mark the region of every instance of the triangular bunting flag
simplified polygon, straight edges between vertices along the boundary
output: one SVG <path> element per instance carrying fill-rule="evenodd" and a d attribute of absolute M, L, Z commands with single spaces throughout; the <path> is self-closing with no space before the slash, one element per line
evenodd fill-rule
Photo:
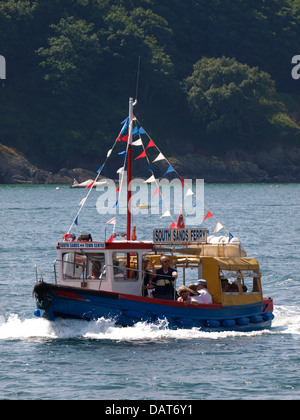
<path fill-rule="evenodd" d="M 165 158 L 163 154 L 161 153 L 159 153 L 159 154 L 153 162 L 153 163 L 161 160 L 165 160 Z"/>
<path fill-rule="evenodd" d="M 79 206 L 83 206 L 87 198 L 86 196 L 85 198 L 83 198 L 79 204 Z"/>
<path fill-rule="evenodd" d="M 104 163 L 97 171 L 98 174 L 101 172 L 104 166 Z"/>
<path fill-rule="evenodd" d="M 74 221 L 74 224 L 78 225 L 78 216 L 77 216 Z"/>
<path fill-rule="evenodd" d="M 139 132 L 141 134 L 146 134 L 145 129 L 144 131 L 143 127 L 140 127 Z"/>
<path fill-rule="evenodd" d="M 170 217 L 171 215 L 169 210 L 167 210 L 160 218 L 166 217 Z"/>
<path fill-rule="evenodd" d="M 229 238 L 228 242 L 230 242 L 234 237 L 230 232 L 229 234 Z"/>
<path fill-rule="evenodd" d="M 107 243 L 109 243 L 113 242 L 114 236 L 114 235 L 113 233 L 109 239 L 108 239 Z"/>
<path fill-rule="evenodd" d="M 146 157 L 146 151 L 143 151 L 139 156 L 135 158 L 135 160 Z"/>
<path fill-rule="evenodd" d="M 152 196 L 152 198 L 157 194 L 161 193 L 160 192 L 160 190 L 158 186 L 157 188 Z"/>
<path fill-rule="evenodd" d="M 111 155 L 112 151 L 112 149 L 110 149 L 107 153 L 107 158 Z"/>
<path fill-rule="evenodd" d="M 139 134 L 139 129 L 137 127 L 133 127 L 135 128 L 132 130 L 132 135 L 134 135 Z"/>
<path fill-rule="evenodd" d="M 94 184 L 94 180 L 92 183 L 85 187 L 87 189 L 91 189 L 93 186 Z"/>
<path fill-rule="evenodd" d="M 174 221 L 173 221 L 170 227 L 170 229 L 172 229 L 176 227 L 176 225 Z"/>
<path fill-rule="evenodd" d="M 116 216 L 105 223 L 110 224 L 114 224 L 115 226 L 116 222 Z"/>
<path fill-rule="evenodd" d="M 121 151 L 123 152 L 119 152 L 118 155 L 125 155 L 126 153 L 126 151 Z"/>
<path fill-rule="evenodd" d="M 213 215 L 209 210 L 208 212 L 204 219 L 203 220 L 203 221 L 207 219 L 208 218 L 213 217 Z"/>
<path fill-rule="evenodd" d="M 128 142 L 129 136 L 127 135 L 124 136 L 120 138 L 121 139 L 117 141 L 121 141 Z"/>
<path fill-rule="evenodd" d="M 189 188 L 185 196 L 185 197 L 189 196 L 194 195 L 193 191 Z"/>
<path fill-rule="evenodd" d="M 119 192 L 120 190 L 120 184 L 116 190 L 116 192 Z"/>
<path fill-rule="evenodd" d="M 146 183 L 152 183 L 156 181 L 154 175 L 153 175 L 145 181 L 143 182 Z"/>
<path fill-rule="evenodd" d="M 129 123 L 128 118 L 127 120 L 122 128 L 121 133 L 122 134 L 125 132 L 128 127 L 128 121 Z"/>
<path fill-rule="evenodd" d="M 139 139 L 133 142 L 132 143 L 133 146 L 142 146 L 142 144 L 143 144 L 141 139 L 139 137 Z"/>
<path fill-rule="evenodd" d="M 216 233 L 220 231 L 223 227 L 223 225 L 219 222 L 218 222 L 215 229 L 213 233 Z"/>
<path fill-rule="evenodd" d="M 183 178 L 180 177 L 180 178 L 182 185 L 182 189 L 184 186 L 184 182 Z"/>
<path fill-rule="evenodd" d="M 151 147 L 156 147 L 156 145 L 154 143 L 152 139 L 151 138 L 146 148 L 147 149 Z"/>
<path fill-rule="evenodd" d="M 124 172 L 124 167 L 122 167 L 118 169 L 117 172 L 119 174 L 125 173 Z"/>
<path fill-rule="evenodd" d="M 167 173 L 174 172 L 175 171 L 171 165 L 170 164 L 167 170 L 164 175 L 164 177 Z"/>

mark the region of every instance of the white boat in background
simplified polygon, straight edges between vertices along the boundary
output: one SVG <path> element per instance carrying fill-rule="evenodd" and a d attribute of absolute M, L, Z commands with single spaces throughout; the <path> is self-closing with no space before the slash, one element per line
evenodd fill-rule
<path fill-rule="evenodd" d="M 79 184 L 75 178 L 74 179 L 73 183 L 70 188 L 95 188 L 98 186 L 102 186 L 107 185 L 107 181 L 106 180 L 98 181 L 94 182 L 94 180 L 90 179 Z"/>

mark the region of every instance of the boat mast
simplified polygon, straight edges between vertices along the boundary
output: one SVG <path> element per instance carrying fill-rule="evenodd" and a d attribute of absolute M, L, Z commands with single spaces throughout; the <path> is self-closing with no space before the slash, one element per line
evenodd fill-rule
<path fill-rule="evenodd" d="M 128 141 L 128 163 L 127 186 L 127 240 L 131 239 L 131 191 L 132 171 L 132 141 L 133 119 L 133 108 L 135 105 L 137 101 L 133 102 L 133 98 L 129 98 L 129 123 L 128 136 L 129 134 Z"/>

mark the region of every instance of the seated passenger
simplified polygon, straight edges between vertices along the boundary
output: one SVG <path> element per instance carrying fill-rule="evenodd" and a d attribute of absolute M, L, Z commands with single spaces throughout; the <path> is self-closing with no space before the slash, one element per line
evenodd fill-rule
<path fill-rule="evenodd" d="M 230 284 L 229 287 L 229 292 L 234 293 L 238 293 L 239 291 L 238 284 L 234 282 Z"/>
<path fill-rule="evenodd" d="M 203 304 L 204 303 L 201 296 L 199 294 L 197 290 L 197 286 L 194 284 L 189 284 L 188 287 L 192 292 L 191 294 L 192 298 L 196 300 L 199 304 Z"/>
<path fill-rule="evenodd" d="M 194 283 L 197 287 L 197 291 L 201 297 L 204 304 L 209 304 L 213 303 L 211 294 L 208 292 L 207 288 L 207 284 L 206 280 L 202 279 L 198 279 L 196 283 Z"/>
<path fill-rule="evenodd" d="M 178 293 L 180 297 L 176 300 L 179 302 L 181 302 L 187 305 L 191 305 L 195 304 L 197 305 L 198 303 L 194 298 L 189 295 L 195 293 L 190 289 L 184 286 L 180 286 L 178 290 Z"/>
<path fill-rule="evenodd" d="M 229 284 L 228 279 L 222 278 L 221 280 L 222 292 L 227 293 L 225 292 L 229 292 Z"/>
<path fill-rule="evenodd" d="M 151 271 L 147 269 L 147 268 L 149 261 L 150 260 L 144 257 L 143 258 L 142 262 L 143 264 L 143 284 L 142 282 L 143 296 L 147 297 L 150 296 L 155 289 L 153 284 L 152 286 L 152 280 L 155 275 L 154 273 L 153 275 L 154 270 L 154 266 L 152 262 L 152 266 L 153 270 Z"/>
<path fill-rule="evenodd" d="M 101 272 L 101 264 L 98 262 L 94 262 L 92 266 L 92 274 L 87 277 L 89 279 L 99 279 Z"/>

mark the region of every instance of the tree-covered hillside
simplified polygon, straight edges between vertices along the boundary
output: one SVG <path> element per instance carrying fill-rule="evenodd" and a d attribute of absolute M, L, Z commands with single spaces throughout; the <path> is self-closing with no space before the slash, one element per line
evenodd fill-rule
<path fill-rule="evenodd" d="M 137 115 L 168 156 L 191 153 L 195 154 L 218 155 L 236 149 L 254 150 L 271 147 L 279 143 L 300 146 L 300 81 L 292 78 L 292 57 L 300 53 L 300 0 L 38 0 L 1 0 L 0 5 L 0 55 L 5 57 L 7 65 L 7 78 L 0 89 L 0 143 L 15 148 L 43 167 L 56 170 L 63 166 L 96 168 L 118 133 L 120 123 L 126 116 L 129 96 L 135 96 L 138 62 L 141 58 Z"/>

